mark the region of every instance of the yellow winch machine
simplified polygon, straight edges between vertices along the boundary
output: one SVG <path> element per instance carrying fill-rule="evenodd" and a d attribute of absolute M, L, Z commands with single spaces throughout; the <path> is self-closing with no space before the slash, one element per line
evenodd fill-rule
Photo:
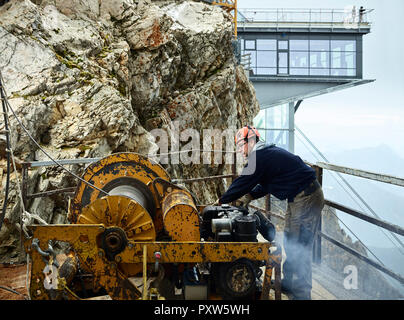
<path fill-rule="evenodd" d="M 85 171 L 70 203 L 69 212 L 69 224 L 27 226 L 33 237 L 25 241 L 25 248 L 32 261 L 30 284 L 30 299 L 82 299 L 106 295 L 113 299 L 235 299 L 269 299 L 270 288 L 274 289 L 276 299 L 280 299 L 280 249 L 273 246 L 274 227 L 261 212 L 249 213 L 246 208 L 227 205 L 217 206 L 197 206 L 195 198 L 187 189 L 170 182 L 170 177 L 162 166 L 141 155 L 134 153 L 117 153 L 90 164 Z M 59 266 L 54 247 L 56 243 L 64 243 L 68 249 L 67 259 Z M 269 241 L 257 241 L 258 231 Z M 275 286 L 270 284 L 275 269 Z"/>

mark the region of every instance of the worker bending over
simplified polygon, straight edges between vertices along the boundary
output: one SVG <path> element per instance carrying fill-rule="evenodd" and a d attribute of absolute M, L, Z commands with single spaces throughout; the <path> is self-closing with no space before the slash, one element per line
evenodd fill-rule
<path fill-rule="evenodd" d="M 235 138 L 237 152 L 241 152 L 248 161 L 241 174 L 231 185 L 218 201 L 218 204 L 229 203 L 239 199 L 246 204 L 252 200 L 271 194 L 281 200 L 288 200 L 287 212 L 285 217 L 284 240 L 284 249 L 287 257 L 283 265 L 282 291 L 292 294 L 293 299 L 304 300 L 311 300 L 312 276 L 312 254 L 314 237 L 319 226 L 321 213 L 324 206 L 324 198 L 322 189 L 316 178 L 315 171 L 303 162 L 301 158 L 285 150 L 274 145 L 268 145 L 259 140 L 260 135 L 254 127 L 246 126 L 238 131 Z"/>

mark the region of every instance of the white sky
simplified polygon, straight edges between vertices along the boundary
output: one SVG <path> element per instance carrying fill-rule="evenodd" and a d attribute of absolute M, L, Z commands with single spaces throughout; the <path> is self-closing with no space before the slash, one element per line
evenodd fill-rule
<path fill-rule="evenodd" d="M 404 24 L 402 17 L 404 10 L 404 0 L 360 0 L 356 1 L 336 0 L 290 0 L 274 1 L 238 0 L 238 8 L 326 8 L 343 9 L 348 6 L 364 7 L 374 9 L 371 15 L 372 26 L 371 33 L 364 36 L 363 50 L 364 50 L 363 79 L 376 79 L 375 82 L 344 90 L 334 93 L 308 99 L 302 103 L 295 117 L 296 124 L 313 142 L 320 150 L 326 154 L 328 150 L 340 152 L 352 149 L 375 146 L 385 143 L 404 159 L 404 42 L 403 38 Z M 404 164 L 402 177 L 404 177 Z"/>

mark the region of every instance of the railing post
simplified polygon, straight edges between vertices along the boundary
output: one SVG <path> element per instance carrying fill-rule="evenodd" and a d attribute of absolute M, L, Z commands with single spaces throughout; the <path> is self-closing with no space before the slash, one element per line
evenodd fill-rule
<path fill-rule="evenodd" d="M 237 158 L 237 154 L 235 151 L 233 154 L 232 174 L 233 176 L 232 175 L 231 181 L 233 182 L 235 179 L 237 172 L 237 168 L 236 164 Z M 232 203 L 233 207 L 234 205 L 235 207 L 236 203 L 234 200 Z"/>
<path fill-rule="evenodd" d="M 321 244 L 322 240 L 320 235 L 322 231 L 322 214 L 321 212 L 319 220 L 319 225 L 315 237 L 313 245 L 313 262 L 317 264 L 321 264 Z M 323 168 L 317 166 L 313 166 L 316 172 L 317 179 L 319 182 L 322 187 L 323 177 Z"/>
<path fill-rule="evenodd" d="M 266 215 L 268 219 L 270 219 L 270 215 L 269 212 L 271 209 L 271 195 L 269 194 L 268 193 L 265 197 L 265 212 L 266 210 L 265 215 Z"/>
<path fill-rule="evenodd" d="M 279 20 L 279 10 L 277 7 L 276 11 L 277 15 L 276 24 L 276 29 L 278 32 Z"/>
<path fill-rule="evenodd" d="M 30 164 L 22 163 L 22 171 L 21 190 L 21 194 L 23 203 L 25 208 L 27 209 L 28 201 L 28 196 L 27 198 L 28 192 L 28 185 L 27 187 L 28 181 L 28 171 L 29 165 Z"/>
<path fill-rule="evenodd" d="M 233 174 L 232 181 L 233 182 L 237 173 L 236 168 L 237 154 L 235 151 L 233 154 L 232 172 L 232 176 Z"/>

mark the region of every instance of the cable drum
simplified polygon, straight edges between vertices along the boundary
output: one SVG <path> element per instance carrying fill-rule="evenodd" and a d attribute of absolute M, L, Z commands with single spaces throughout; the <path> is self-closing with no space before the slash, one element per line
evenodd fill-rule
<path fill-rule="evenodd" d="M 148 205 L 146 197 L 142 192 L 142 191 L 134 187 L 127 185 L 123 185 L 112 189 L 109 193 L 111 195 L 120 195 L 128 197 L 136 201 L 141 205 L 146 208 Z"/>
<path fill-rule="evenodd" d="M 121 177 L 112 181 L 106 185 L 103 189 L 105 191 L 110 195 L 124 196 L 136 201 L 139 204 L 148 211 L 152 218 L 154 218 L 156 209 L 155 201 L 151 192 L 144 183 L 136 179 L 127 177 Z M 98 197 L 102 197 L 103 195 L 101 192 Z"/>
<path fill-rule="evenodd" d="M 135 201 L 142 207 L 146 209 L 149 214 L 154 217 L 156 209 L 156 201 L 153 193 L 148 186 L 157 178 L 161 178 L 170 182 L 170 178 L 165 170 L 160 165 L 141 155 L 133 153 L 117 153 L 108 156 L 88 166 L 83 175 L 83 180 L 90 182 L 105 192 L 100 192 L 84 183 L 80 182 L 77 187 L 74 197 L 71 203 L 69 220 L 73 223 L 75 223 L 83 208 L 106 194 L 123 196 Z"/>

